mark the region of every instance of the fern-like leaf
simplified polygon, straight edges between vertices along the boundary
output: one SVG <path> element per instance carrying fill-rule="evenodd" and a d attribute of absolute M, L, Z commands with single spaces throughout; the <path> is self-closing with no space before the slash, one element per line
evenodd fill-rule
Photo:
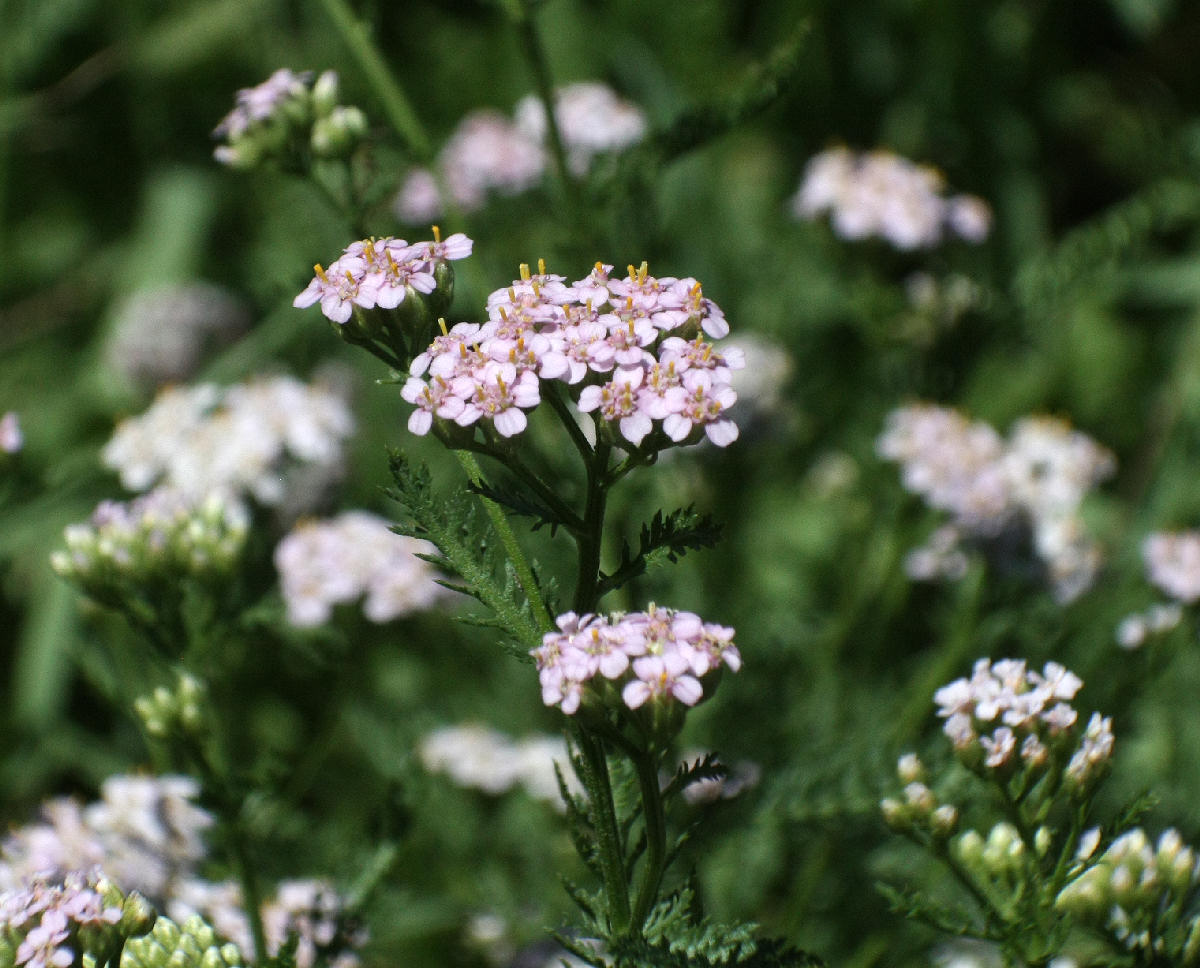
<path fill-rule="evenodd" d="M 603 593 L 620 587 L 643 573 L 650 567 L 667 561 L 674 562 L 689 550 L 699 550 L 714 546 L 720 537 L 721 527 L 708 515 L 697 514 L 693 505 L 683 509 L 677 509 L 664 516 L 660 509 L 650 522 L 642 526 L 639 537 L 639 546 L 635 555 L 627 543 L 623 543 L 619 565 L 613 573 L 602 578 L 600 586 Z"/>

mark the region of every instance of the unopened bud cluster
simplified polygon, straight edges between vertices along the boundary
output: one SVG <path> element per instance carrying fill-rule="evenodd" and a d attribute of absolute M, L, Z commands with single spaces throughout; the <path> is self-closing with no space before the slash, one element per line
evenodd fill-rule
<path fill-rule="evenodd" d="M 225 142 L 214 150 L 216 160 L 233 168 L 250 169 L 275 162 L 287 170 L 305 171 L 309 158 L 337 158 L 349 156 L 367 134 L 367 121 L 360 108 L 338 104 L 338 78 L 334 71 L 326 71 L 313 81 L 313 73 L 280 69 L 256 87 L 238 90 L 235 99 L 235 107 L 215 128 L 213 134 Z"/>
<path fill-rule="evenodd" d="M 1045 852 L 1044 845 L 1027 844 L 1016 827 L 1007 821 L 1000 821 L 984 834 L 974 829 L 968 829 L 950 842 L 950 851 L 961 867 L 969 873 L 977 887 L 985 892 L 999 910 L 1011 913 L 1015 910 L 1020 898 L 1029 888 L 1029 884 L 1038 855 Z M 1039 840 L 1044 835 L 1039 831 Z"/>
<path fill-rule="evenodd" d="M 59 882 L 36 880 L 20 888 L 0 893 L 0 968 L 65 968 L 110 963 L 116 959 L 127 939 L 150 930 L 155 915 L 147 902 L 137 893 L 126 896 L 104 877 L 74 873 Z"/>
<path fill-rule="evenodd" d="M 158 687 L 149 695 L 138 697 L 133 704 L 147 734 L 156 738 L 164 739 L 174 734 L 194 736 L 204 731 L 205 725 L 204 711 L 207 691 L 203 683 L 192 675 L 183 672 L 179 677 L 176 687 L 172 689 L 162 686 Z"/>
<path fill-rule="evenodd" d="M 703 622 L 695 614 L 651 605 L 647 611 L 606 617 L 569 612 L 556 618 L 559 631 L 545 634 L 542 646 L 531 651 L 537 663 L 544 704 L 557 705 L 567 714 L 574 714 L 591 698 L 603 707 L 609 700 L 635 710 L 648 703 L 654 706 L 670 706 L 676 702 L 688 707 L 696 705 L 705 696 L 702 681 L 725 666 L 736 672 L 741 666 L 741 656 L 733 641 L 734 629 Z"/>
<path fill-rule="evenodd" d="M 151 586 L 159 582 L 188 577 L 208 578 L 226 574 L 237 560 L 247 537 L 248 521 L 243 508 L 214 494 L 199 502 L 170 488 L 158 488 L 128 503 L 102 501 L 88 522 L 69 526 L 64 533 L 66 548 L 51 555 L 53 569 L 101 599 L 130 585 Z"/>
<path fill-rule="evenodd" d="M 1195 849 L 1185 844 L 1175 829 L 1165 831 L 1154 846 L 1141 828 L 1136 828 L 1117 837 L 1097 859 L 1086 855 L 1086 850 L 1095 851 L 1098 831 L 1084 836 L 1084 848 L 1076 861 L 1084 868 L 1060 892 L 1055 900 L 1056 909 L 1104 927 L 1124 947 L 1164 959 L 1163 964 L 1192 965 L 1200 961 L 1200 916 L 1186 914 L 1200 879 Z"/>
<path fill-rule="evenodd" d="M 180 925 L 165 917 L 158 917 L 148 935 L 127 942 L 121 956 L 119 968 L 238 968 L 245 963 L 237 946 L 231 942 L 221 943 L 213 929 L 200 916 L 191 916 Z"/>
<path fill-rule="evenodd" d="M 899 833 L 921 832 L 939 840 L 947 839 L 954 831 L 959 821 L 959 811 L 953 804 L 943 803 L 926 783 L 927 773 L 924 765 L 916 754 L 909 753 L 899 758 L 896 774 L 903 785 L 903 799 L 887 797 L 880 804 L 884 820 L 891 829 Z"/>
<path fill-rule="evenodd" d="M 1031 780 L 1047 773 L 1053 768 L 1062 769 L 1061 784 L 1072 795 L 1083 795 L 1108 768 L 1113 746 L 1111 720 L 1094 713 L 1080 736 L 1078 713 L 1070 704 L 1083 682 L 1059 663 L 1046 662 L 1042 674 L 1027 668 L 1024 660 L 1006 659 L 995 661 L 977 660 L 971 678 L 961 678 L 939 689 L 935 695 L 939 716 L 946 720 L 944 729 L 961 761 L 974 771 L 1003 780 L 1022 770 Z"/>

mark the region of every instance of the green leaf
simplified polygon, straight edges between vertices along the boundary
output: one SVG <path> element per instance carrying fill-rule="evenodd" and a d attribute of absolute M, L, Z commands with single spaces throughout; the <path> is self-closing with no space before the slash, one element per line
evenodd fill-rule
<path fill-rule="evenodd" d="M 676 561 L 689 550 L 699 550 L 714 546 L 720 538 L 721 528 L 710 515 L 695 512 L 693 504 L 683 509 L 677 509 L 664 516 L 661 510 L 640 530 L 638 552 L 633 555 L 627 543 L 623 543 L 620 563 L 613 573 L 602 578 L 600 585 L 602 594 L 617 588 L 645 572 L 651 566 Z"/>
<path fill-rule="evenodd" d="M 445 584 L 474 598 L 493 612 L 496 624 L 510 640 L 509 652 L 529 662 L 528 650 L 541 644 L 542 634 L 528 601 L 522 592 L 514 570 L 499 550 L 502 546 L 487 520 L 478 513 L 478 506 L 465 491 L 447 496 L 433 493 L 430 474 L 426 466 L 412 464 L 400 451 L 390 453 L 389 464 L 396 487 L 387 493 L 407 510 L 408 518 L 392 528 L 398 533 L 429 540 L 437 549 L 437 555 L 425 558 L 453 577 Z"/>

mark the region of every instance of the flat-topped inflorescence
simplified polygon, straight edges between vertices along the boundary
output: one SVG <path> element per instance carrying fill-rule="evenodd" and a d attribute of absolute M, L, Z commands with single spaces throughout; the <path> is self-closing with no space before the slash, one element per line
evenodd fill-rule
<path fill-rule="evenodd" d="M 879 236 L 901 251 L 934 247 L 949 236 L 981 243 L 991 229 L 991 210 L 981 198 L 969 195 L 946 196 L 944 175 L 933 167 L 919 165 L 883 149 L 859 154 L 844 147 L 831 147 L 809 160 L 800 186 L 791 203 L 795 216 L 812 220 L 828 212 L 835 234 L 850 241 Z"/>
<path fill-rule="evenodd" d="M 622 278 L 612 277 L 612 266 L 598 263 L 587 277 L 570 284 L 561 276 L 547 273 L 543 264 L 536 275 L 523 265 L 521 277 L 488 297 L 488 322 L 459 324 L 447 330 L 413 360 L 402 396 L 417 408 L 408 421 L 411 432 L 425 435 L 439 420 L 465 427 L 483 423 L 504 438 L 521 433 L 527 426 L 526 413 L 540 404 L 549 380 L 562 384 L 581 412 L 592 413 L 597 426 L 618 446 L 651 450 L 697 441 L 703 436 L 722 447 L 737 439 L 738 429 L 727 413 L 738 397 L 731 384 L 731 371 L 742 368 L 745 359 L 737 348 L 720 351 L 712 344 L 730 331 L 721 309 L 706 297 L 695 278 L 651 277 L 645 262 Z"/>
<path fill-rule="evenodd" d="M 532 651 L 538 667 L 543 700 L 547 706 L 557 705 L 569 715 L 577 712 L 589 691 L 600 692 L 607 683 L 619 690 L 620 699 L 628 709 L 637 709 L 647 703 L 678 703 L 694 707 L 704 696 L 703 679 L 725 667 L 735 672 L 741 667 L 741 656 L 733 641 L 734 629 L 700 621 L 695 614 L 651 605 L 647 611 L 608 616 L 567 614 L 557 617 L 558 631 L 545 634 L 542 645 Z"/>
<path fill-rule="evenodd" d="M 302 520 L 276 547 L 274 559 L 280 578 L 289 621 L 296 626 L 316 626 L 329 620 L 335 604 L 350 602 L 364 596 L 363 612 L 370 621 L 382 623 L 431 607 L 446 596 L 448 590 L 437 584 L 434 568 L 419 556 L 435 552 L 431 543 L 393 533 L 387 521 L 364 511 L 349 511 L 329 520 Z"/>

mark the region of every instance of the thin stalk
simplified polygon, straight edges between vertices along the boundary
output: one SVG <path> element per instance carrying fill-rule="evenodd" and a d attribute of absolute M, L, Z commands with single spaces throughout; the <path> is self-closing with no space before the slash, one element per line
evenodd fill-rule
<path fill-rule="evenodd" d="M 590 463 L 594 453 L 592 446 L 575 420 L 573 412 L 562 398 L 561 391 L 556 381 L 548 381 L 551 383 L 544 397 L 556 412 L 584 461 Z"/>
<path fill-rule="evenodd" d="M 573 534 L 578 534 L 584 528 L 584 523 L 570 506 L 560 499 L 551 487 L 547 484 L 513 454 L 502 453 L 487 444 L 472 442 L 465 446 L 455 445 L 463 450 L 482 454 L 497 460 L 541 498 L 548 508 L 562 519 L 564 527 Z"/>
<path fill-rule="evenodd" d="M 587 791 L 594 825 L 611 931 L 616 937 L 626 934 L 631 928 L 631 914 L 628 887 L 625 876 L 623 852 L 605 754 L 599 740 L 580 727 L 575 726 L 574 735 L 583 767 L 581 779 Z"/>
<path fill-rule="evenodd" d="M 578 573 L 574 609 L 579 614 L 594 612 L 598 604 L 600 581 L 599 572 L 604 520 L 607 496 L 606 476 L 611 444 L 598 443 L 592 460 L 587 469 L 587 495 L 583 529 L 577 539 L 578 549 Z"/>
<path fill-rule="evenodd" d="M 358 20 L 345 0 L 319 0 L 382 103 L 385 114 L 394 129 L 407 143 L 414 156 L 423 164 L 428 164 L 432 158 L 431 143 L 405 92 L 392 74 L 364 24 Z"/>
<path fill-rule="evenodd" d="M 583 208 L 579 184 L 571 175 L 564 142 L 556 117 L 554 86 L 544 45 L 534 17 L 526 0 L 511 0 L 504 4 L 516 30 L 522 51 L 532 73 L 536 92 L 545 112 L 547 123 L 547 136 L 556 176 L 561 186 L 571 219 L 581 231 L 583 237 L 591 236 L 590 226 L 582 216 Z"/>
<path fill-rule="evenodd" d="M 666 829 L 663 802 L 653 755 L 647 751 L 633 757 L 635 763 L 643 805 L 647 846 L 647 853 L 632 915 L 634 928 L 639 932 L 656 899 L 665 867 L 666 849 Z"/>
<path fill-rule="evenodd" d="M 554 624 L 535 581 L 532 571 L 501 508 L 496 502 L 480 495 L 481 500 L 496 531 L 499 536 L 515 575 L 534 613 L 535 620 L 546 630 L 552 629 Z M 483 479 L 478 463 L 471 454 L 463 450 L 454 450 L 456 457 L 472 483 L 479 485 Z"/>
<path fill-rule="evenodd" d="M 258 886 L 258 880 L 241 827 L 237 817 L 233 817 L 228 823 L 231 849 L 243 896 L 243 906 L 250 925 L 255 952 L 252 960 L 256 963 L 260 963 L 267 958 L 268 951 L 261 913 L 261 896 Z"/>

